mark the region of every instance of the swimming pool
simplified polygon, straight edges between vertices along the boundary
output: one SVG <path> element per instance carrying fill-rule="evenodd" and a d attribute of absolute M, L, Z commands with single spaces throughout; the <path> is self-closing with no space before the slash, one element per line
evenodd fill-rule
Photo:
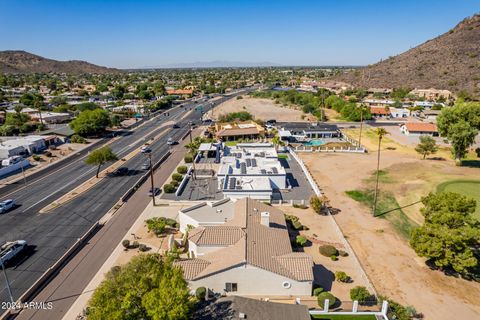
<path fill-rule="evenodd" d="M 324 140 L 318 139 L 313 139 L 309 141 L 303 143 L 304 146 L 320 146 L 325 144 L 326 142 Z"/>

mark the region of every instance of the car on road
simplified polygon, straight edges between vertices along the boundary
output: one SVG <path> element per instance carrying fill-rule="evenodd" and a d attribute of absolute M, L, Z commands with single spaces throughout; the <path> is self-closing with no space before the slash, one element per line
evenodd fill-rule
<path fill-rule="evenodd" d="M 4 213 L 14 208 L 16 204 L 14 199 L 8 199 L 1 202 L 0 203 L 0 214 Z"/>
<path fill-rule="evenodd" d="M 171 138 L 168 138 L 167 143 L 167 145 L 175 145 L 176 143 L 176 142 L 173 138 L 169 137 Z"/>
<path fill-rule="evenodd" d="M 141 152 L 144 153 L 151 153 L 152 151 L 150 147 L 148 146 L 144 146 L 141 148 Z"/>
<path fill-rule="evenodd" d="M 126 167 L 122 167 L 118 168 L 118 169 L 114 171 L 114 175 L 120 176 L 124 176 L 128 174 L 129 173 L 129 169 Z"/>
<path fill-rule="evenodd" d="M 158 195 L 160 193 L 160 189 L 158 187 L 154 187 L 153 189 L 151 188 L 148 193 L 148 194 L 151 198 L 154 194 L 155 196 Z"/>
<path fill-rule="evenodd" d="M 177 129 L 181 127 L 176 123 L 174 124 L 173 124 L 172 128 Z"/>
<path fill-rule="evenodd" d="M 16 240 L 18 241 L 7 242 L 0 247 L 0 265 L 4 265 L 9 261 L 15 257 L 27 247 L 27 242 L 24 240 Z"/>
<path fill-rule="evenodd" d="M 146 162 L 142 164 L 141 169 L 142 170 L 149 170 L 150 168 L 150 163 L 148 162 Z"/>

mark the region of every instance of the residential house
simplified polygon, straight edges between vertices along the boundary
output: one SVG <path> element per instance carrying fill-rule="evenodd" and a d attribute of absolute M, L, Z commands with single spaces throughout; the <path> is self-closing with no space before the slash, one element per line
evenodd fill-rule
<path fill-rule="evenodd" d="M 179 260 L 174 263 L 181 267 L 192 292 L 201 287 L 207 288 L 210 292 L 231 295 L 268 296 L 311 296 L 313 279 L 313 261 L 310 256 L 302 252 L 293 252 L 283 212 L 276 208 L 249 198 L 244 198 L 234 202 L 230 209 L 224 208 L 231 212 L 221 225 L 208 225 L 202 220 L 203 226 L 188 231 L 188 242 L 190 259 Z M 227 214 L 212 206 L 209 216 L 218 214 L 224 218 Z M 201 219 L 202 215 L 196 215 Z"/>
<path fill-rule="evenodd" d="M 428 89 L 416 89 L 412 90 L 409 94 L 417 96 L 432 101 L 442 98 L 446 100 L 453 98 L 453 95 L 451 91 L 447 90 L 440 90 L 432 88 Z"/>
<path fill-rule="evenodd" d="M 336 125 L 328 124 L 317 122 L 310 123 L 308 122 L 293 122 L 291 123 L 278 123 L 277 126 L 279 135 L 282 140 L 287 141 L 293 142 L 300 141 L 304 141 L 309 139 L 330 138 L 338 138 L 342 137 L 342 134 Z"/>
<path fill-rule="evenodd" d="M 193 90 L 191 89 L 167 89 L 166 91 L 167 95 L 182 96 L 187 98 L 192 96 L 193 94 Z"/>
<path fill-rule="evenodd" d="M 427 109 L 429 110 L 424 110 L 420 112 L 420 117 L 424 119 L 432 121 L 436 121 L 437 117 L 441 112 L 441 110 L 435 110 Z"/>
<path fill-rule="evenodd" d="M 265 131 L 264 127 L 260 125 L 253 121 L 245 121 L 243 122 L 215 123 L 214 129 L 216 138 L 224 141 L 228 141 L 242 139 L 256 139 L 264 135 Z"/>
<path fill-rule="evenodd" d="M 386 118 L 392 116 L 388 107 L 370 107 L 370 112 L 374 118 Z"/>
<path fill-rule="evenodd" d="M 0 145 L 5 149 L 10 150 L 7 152 L 11 155 L 31 154 L 40 152 L 47 148 L 47 144 L 44 136 L 34 135 L 27 136 L 12 136 L 0 137 Z M 23 147 L 23 151 L 19 149 Z"/>
<path fill-rule="evenodd" d="M 410 110 L 407 108 L 401 108 L 389 107 L 390 116 L 393 118 L 405 118 L 410 116 L 411 114 Z"/>
<path fill-rule="evenodd" d="M 436 124 L 432 123 L 418 122 L 408 122 L 406 123 L 401 125 L 400 128 L 401 132 L 405 134 L 406 135 L 425 135 L 438 136 L 438 132 Z"/>

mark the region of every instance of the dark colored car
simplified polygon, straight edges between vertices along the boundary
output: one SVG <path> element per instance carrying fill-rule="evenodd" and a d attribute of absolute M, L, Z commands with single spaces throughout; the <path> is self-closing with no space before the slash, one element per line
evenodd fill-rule
<path fill-rule="evenodd" d="M 115 170 L 113 174 L 116 176 L 124 176 L 128 174 L 129 173 L 129 169 L 126 167 L 121 167 L 116 170 Z"/>
<path fill-rule="evenodd" d="M 160 189 L 157 187 L 154 188 L 149 190 L 148 194 L 151 198 L 154 194 L 155 196 L 158 195 L 160 193 Z M 153 189 L 153 193 L 152 191 Z"/>
<path fill-rule="evenodd" d="M 179 125 L 175 123 L 174 125 L 173 123 L 173 128 L 176 129 L 180 128 L 180 126 Z"/>

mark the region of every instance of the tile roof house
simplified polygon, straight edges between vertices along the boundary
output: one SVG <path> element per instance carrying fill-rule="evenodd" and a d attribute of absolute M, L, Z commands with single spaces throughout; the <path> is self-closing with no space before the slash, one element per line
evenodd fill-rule
<path fill-rule="evenodd" d="M 406 123 L 401 125 L 400 128 L 401 132 L 405 134 L 406 135 L 425 135 L 438 136 L 438 132 L 436 124 L 432 123 L 418 122 L 408 122 Z"/>
<path fill-rule="evenodd" d="M 210 304 L 196 311 L 193 318 L 199 320 L 237 320 L 241 319 L 256 320 L 310 320 L 310 315 L 306 305 L 294 304 L 278 303 L 236 296 L 223 297 Z"/>
<path fill-rule="evenodd" d="M 265 134 L 265 130 L 262 126 L 258 124 L 253 121 L 246 121 L 242 122 L 220 123 L 215 123 L 215 135 L 217 139 L 221 139 L 225 141 L 231 140 L 242 139 L 254 139 L 260 136 Z"/>
<path fill-rule="evenodd" d="M 372 116 L 377 117 L 386 117 L 390 115 L 390 112 L 388 108 L 382 107 L 370 107 L 370 111 L 372 115 Z"/>
<path fill-rule="evenodd" d="M 244 198 L 235 202 L 231 209 L 234 213 L 220 225 L 203 225 L 194 229 L 189 232 L 188 240 L 190 259 L 177 261 L 176 264 L 182 268 L 192 290 L 203 286 L 216 293 L 226 293 L 236 295 L 245 295 L 280 296 L 291 295 L 296 296 L 311 295 L 313 276 L 313 261 L 310 256 L 302 252 L 293 252 L 283 212 L 258 201 L 248 198 Z"/>

